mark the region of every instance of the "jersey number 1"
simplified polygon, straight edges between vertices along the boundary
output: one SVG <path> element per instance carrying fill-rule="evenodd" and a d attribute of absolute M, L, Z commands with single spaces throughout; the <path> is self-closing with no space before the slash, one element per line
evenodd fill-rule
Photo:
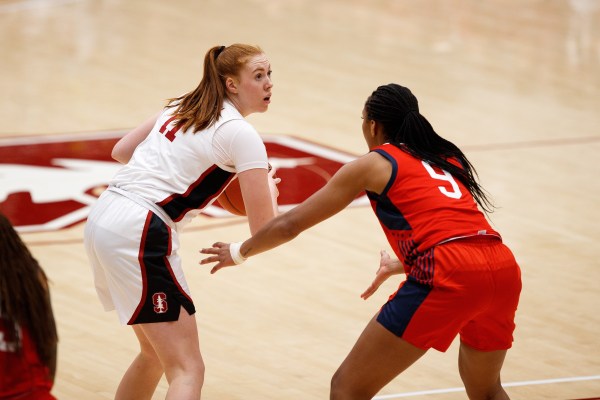
<path fill-rule="evenodd" d="M 450 183 L 452 187 L 452 191 L 450 191 L 443 186 L 437 186 L 441 193 L 451 198 L 457 199 L 461 198 L 462 194 L 458 185 L 452 176 L 446 170 L 441 170 L 444 174 L 439 174 L 432 168 L 430 164 L 422 160 L 422 164 L 433 179 L 445 181 Z"/>
<path fill-rule="evenodd" d="M 176 132 L 180 129 L 181 125 L 179 125 L 174 128 L 167 130 L 169 123 L 175 119 L 174 115 L 173 117 L 169 118 L 161 127 L 159 131 L 161 134 L 165 134 L 165 136 L 168 140 L 172 142 L 175 138 L 175 136 Z"/>

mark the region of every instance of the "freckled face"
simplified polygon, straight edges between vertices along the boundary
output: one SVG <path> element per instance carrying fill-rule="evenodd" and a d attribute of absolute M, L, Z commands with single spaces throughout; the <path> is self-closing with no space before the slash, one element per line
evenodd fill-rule
<path fill-rule="evenodd" d="M 244 116 L 257 112 L 266 112 L 271 100 L 271 92 L 273 85 L 271 78 L 271 69 L 269 61 L 265 54 L 259 54 L 249 59 L 240 72 L 238 79 L 238 91 L 235 97 L 235 102 L 241 114 Z"/>

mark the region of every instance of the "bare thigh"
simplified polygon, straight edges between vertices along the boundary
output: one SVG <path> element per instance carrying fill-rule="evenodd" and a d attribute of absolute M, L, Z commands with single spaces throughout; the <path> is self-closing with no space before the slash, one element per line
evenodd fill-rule
<path fill-rule="evenodd" d="M 426 353 L 426 350 L 418 348 L 393 334 L 376 321 L 376 315 L 368 324 L 352 349 L 335 374 L 332 380 L 331 399 L 370 399 L 382 388 Z"/>
<path fill-rule="evenodd" d="M 182 371 L 194 371 L 203 370 L 204 366 L 200 351 L 197 327 L 196 321 L 194 315 L 189 315 L 182 307 L 178 321 L 146 324 L 140 324 L 141 329 L 146 337 L 152 345 L 165 371 L 166 377 L 170 381 L 174 374 L 180 373 Z"/>
<path fill-rule="evenodd" d="M 461 342 L 459 353 L 459 367 L 460 375 L 468 395 L 470 399 L 508 399 L 509 397 L 501 386 L 500 373 L 507 352 L 506 350 L 490 351 L 485 352 L 477 350 Z"/>

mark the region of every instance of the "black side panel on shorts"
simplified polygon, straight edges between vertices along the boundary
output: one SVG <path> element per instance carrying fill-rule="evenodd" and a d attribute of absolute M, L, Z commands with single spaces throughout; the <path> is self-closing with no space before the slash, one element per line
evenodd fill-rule
<path fill-rule="evenodd" d="M 139 260 L 144 284 L 141 302 L 128 324 L 148 323 L 174 321 L 178 320 L 181 306 L 183 306 L 190 315 L 196 312 L 192 301 L 179 286 L 172 274 L 171 267 L 167 258 L 171 251 L 171 240 L 169 227 L 158 217 L 154 213 L 149 212 L 144 229 L 140 246 Z"/>
<path fill-rule="evenodd" d="M 398 291 L 395 296 L 384 305 L 380 311 L 377 320 L 380 323 L 387 329 L 399 337 L 401 337 L 415 313 L 431 291 L 433 287 L 418 282 L 413 276 L 409 276 L 402 286 Z"/>

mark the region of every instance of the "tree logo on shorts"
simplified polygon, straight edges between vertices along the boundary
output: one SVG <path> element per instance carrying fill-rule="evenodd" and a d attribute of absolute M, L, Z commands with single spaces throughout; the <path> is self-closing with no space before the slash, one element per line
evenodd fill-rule
<path fill-rule="evenodd" d="M 166 313 L 168 309 L 168 305 L 166 299 L 167 297 L 165 293 L 161 292 L 158 292 L 153 294 L 152 299 L 154 305 L 154 309 L 155 313 L 160 314 Z"/>

